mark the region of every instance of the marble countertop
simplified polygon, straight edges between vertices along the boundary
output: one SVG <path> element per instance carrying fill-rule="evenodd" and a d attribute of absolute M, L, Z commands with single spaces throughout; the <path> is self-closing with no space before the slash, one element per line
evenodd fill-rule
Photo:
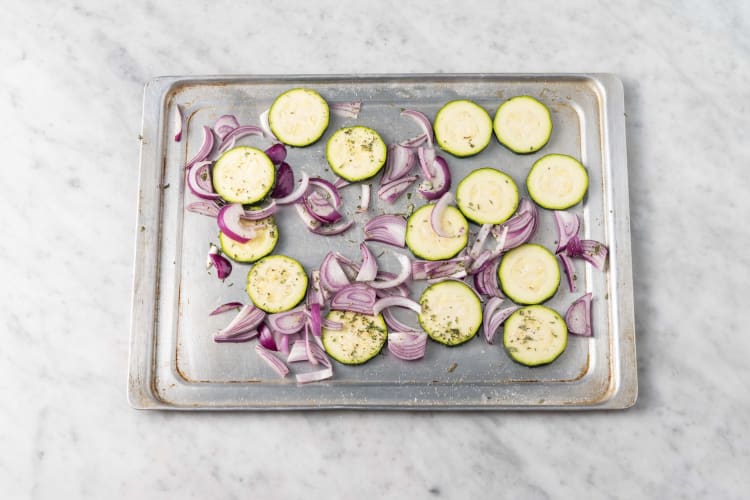
<path fill-rule="evenodd" d="M 0 490 L 5 498 L 440 498 L 747 498 L 750 481 L 750 390 L 750 337 L 746 321 L 750 236 L 745 224 L 750 211 L 750 152 L 746 137 L 750 122 L 750 6 L 741 0 L 709 4 L 700 2 L 523 2 L 520 6 L 449 2 L 267 2 L 35 1 L 4 4 L 0 22 L 0 141 L 5 155 L 0 177 L 4 235 L 0 247 L 4 259 L 0 311 L 4 339 L 0 354 Z M 640 398 L 634 408 L 620 412 L 534 413 L 407 413 L 337 412 L 281 414 L 140 412 L 130 409 L 125 398 L 142 91 L 145 81 L 160 75 L 211 74 L 400 73 L 412 72 L 613 72 L 625 85 Z"/>

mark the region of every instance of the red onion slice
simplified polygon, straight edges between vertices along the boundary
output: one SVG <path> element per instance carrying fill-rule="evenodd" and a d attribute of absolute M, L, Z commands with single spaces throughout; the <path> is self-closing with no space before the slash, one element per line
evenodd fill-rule
<path fill-rule="evenodd" d="M 309 176 L 306 172 L 302 172 L 302 175 L 299 184 L 289 195 L 282 197 L 274 199 L 278 205 L 284 205 L 294 203 L 303 197 L 305 193 L 308 189 L 310 180 Z"/>
<path fill-rule="evenodd" d="M 403 323 L 397 319 L 393 313 L 393 311 L 386 307 L 381 313 L 388 327 L 392 330 L 398 332 L 411 332 L 415 333 L 420 331 L 412 327 Z"/>
<path fill-rule="evenodd" d="M 370 286 L 376 289 L 388 289 L 400 286 L 407 281 L 411 274 L 411 262 L 408 256 L 398 253 L 395 254 L 395 255 L 401 266 L 400 272 L 392 278 L 380 281 L 371 281 Z"/>
<path fill-rule="evenodd" d="M 523 197 L 519 204 L 519 208 L 516 214 L 503 224 L 494 226 L 492 232 L 498 238 L 501 231 L 507 228 L 507 236 L 502 251 L 509 250 L 527 242 L 533 237 L 538 226 L 538 210 L 534 204 Z"/>
<path fill-rule="evenodd" d="M 331 302 L 330 309 L 337 310 L 350 311 L 369 315 L 373 315 L 373 308 L 376 301 L 376 294 L 373 288 L 365 284 L 357 283 L 358 284 L 347 285 L 335 294 Z"/>
<path fill-rule="evenodd" d="M 414 120 L 417 124 L 422 130 L 426 137 L 428 143 L 431 147 L 434 142 L 434 137 L 432 125 L 428 117 L 424 113 L 414 110 L 409 109 L 405 109 L 401 111 L 401 116 L 406 116 Z"/>
<path fill-rule="evenodd" d="M 377 277 L 378 267 L 377 261 L 374 255 L 364 242 L 360 244 L 360 249 L 362 257 L 362 263 L 355 280 L 361 282 L 367 282 L 372 281 Z"/>
<path fill-rule="evenodd" d="M 287 155 L 287 150 L 284 144 L 280 143 L 275 143 L 264 151 L 274 165 L 279 165 L 286 159 Z"/>
<path fill-rule="evenodd" d="M 245 214 L 244 206 L 239 203 L 226 204 L 221 208 L 217 217 L 217 222 L 220 230 L 228 237 L 240 243 L 245 243 L 256 237 L 257 233 L 253 227 L 241 222 L 241 216 Z"/>
<path fill-rule="evenodd" d="M 571 239 L 578 234 L 580 222 L 578 216 L 571 212 L 555 210 L 553 213 L 558 233 L 558 243 L 556 253 L 560 253 L 567 245 L 570 240 Z"/>
<path fill-rule="evenodd" d="M 332 205 L 337 209 L 341 207 L 342 203 L 342 200 L 337 188 L 330 182 L 321 178 L 316 177 L 314 178 L 310 178 L 309 184 L 311 189 L 314 189 L 323 193 L 325 198 L 332 201 Z"/>
<path fill-rule="evenodd" d="M 399 179 L 407 175 L 414 165 L 415 160 L 415 156 L 412 150 L 399 144 L 389 146 L 386 164 L 383 175 L 381 179 L 381 184 L 386 184 Z"/>
<path fill-rule="evenodd" d="M 322 305 L 326 303 L 327 299 L 327 295 L 326 290 L 323 289 L 321 285 L 321 274 L 319 269 L 315 269 L 311 271 L 309 281 L 310 285 L 307 293 L 306 302 L 307 306 L 312 306 L 314 304 Z"/>
<path fill-rule="evenodd" d="M 427 140 L 428 136 L 424 133 L 406 140 L 400 142 L 399 145 L 405 147 L 412 149 L 418 148 L 424 144 Z"/>
<path fill-rule="evenodd" d="M 271 329 L 284 335 L 288 335 L 296 333 L 302 330 L 308 318 L 308 314 L 304 306 L 300 306 L 285 312 L 271 314 L 266 317 L 266 321 Z"/>
<path fill-rule="evenodd" d="M 271 200 L 262 206 L 248 210 L 243 210 L 242 214 L 238 217 L 242 220 L 251 221 L 257 221 L 268 218 L 276 213 L 278 209 L 278 204 L 273 200 Z"/>
<path fill-rule="evenodd" d="M 183 115 L 182 111 L 181 106 L 175 104 L 174 123 L 174 130 L 175 128 L 174 141 L 176 142 L 180 142 L 182 137 L 183 127 Z"/>
<path fill-rule="evenodd" d="M 186 210 L 195 213 L 212 217 L 216 217 L 218 215 L 220 208 L 214 201 L 200 201 L 196 202 L 192 202 L 186 206 Z"/>
<path fill-rule="evenodd" d="M 347 186 L 351 184 L 350 182 L 338 176 L 333 184 L 333 185 L 336 189 L 340 189 Z"/>
<path fill-rule="evenodd" d="M 282 378 L 283 378 L 288 374 L 289 370 L 285 363 L 272 354 L 272 352 L 265 348 L 261 345 L 256 345 L 255 350 L 258 356 L 262 359 Z"/>
<path fill-rule="evenodd" d="M 189 168 L 193 165 L 198 162 L 203 161 L 207 158 L 212 151 L 214 146 L 215 141 L 213 131 L 207 126 L 203 127 L 204 136 L 203 141 L 198 151 L 192 159 L 186 164 L 186 168 Z"/>
<path fill-rule="evenodd" d="M 439 237 L 450 238 L 455 237 L 458 235 L 448 233 L 443 226 L 443 221 L 445 210 L 453 201 L 453 194 L 447 191 L 434 205 L 430 217 L 430 221 L 432 229 Z"/>
<path fill-rule="evenodd" d="M 466 266 L 468 265 L 470 260 L 467 256 L 444 260 L 434 261 L 416 260 L 411 263 L 411 275 L 413 280 L 423 280 L 449 277 L 466 270 Z"/>
<path fill-rule="evenodd" d="M 310 307 L 310 327 L 314 336 L 318 337 L 322 337 L 322 313 L 320 304 L 312 304 Z"/>
<path fill-rule="evenodd" d="M 230 302 L 221 305 L 214 309 L 213 311 L 209 313 L 210 316 L 217 315 L 230 310 L 242 308 L 243 304 L 239 302 Z"/>
<path fill-rule="evenodd" d="M 431 173 L 432 171 L 432 178 L 422 183 L 418 189 L 419 194 L 427 200 L 434 200 L 440 198 L 450 189 L 452 180 L 449 168 L 445 159 L 437 155 L 432 164 Z"/>
<path fill-rule="evenodd" d="M 485 264 L 474 276 L 474 288 L 481 294 L 493 297 L 503 298 L 504 297 L 499 287 L 498 280 L 498 269 L 500 261 L 500 257 L 496 257 Z"/>
<path fill-rule="evenodd" d="M 372 241 L 377 241 L 403 248 L 405 246 L 406 220 L 400 216 L 389 214 L 374 217 L 365 224 L 364 229 L 365 240 Z"/>
<path fill-rule="evenodd" d="M 186 176 L 186 180 L 188 187 L 193 194 L 200 198 L 208 200 L 218 200 L 221 196 L 214 192 L 211 182 L 210 171 L 210 162 L 206 161 L 201 161 L 195 163 L 188 168 Z"/>
<path fill-rule="evenodd" d="M 311 216 L 322 224 L 331 224 L 336 222 L 342 218 L 343 216 L 330 202 L 325 196 L 314 190 L 309 196 L 303 198 L 304 205 L 310 216 Z"/>
<path fill-rule="evenodd" d="M 328 253 L 323 260 L 320 267 L 320 283 L 324 289 L 334 293 L 341 291 L 342 289 L 351 284 L 350 280 L 333 251 Z"/>
<path fill-rule="evenodd" d="M 344 233 L 351 228 L 354 224 L 354 220 L 350 219 L 350 220 L 333 225 L 321 225 L 313 228 L 309 228 L 311 232 L 319 235 L 326 236 L 332 236 Z"/>
<path fill-rule="evenodd" d="M 230 261 L 219 253 L 217 249 L 213 244 L 210 249 L 208 254 L 208 258 L 211 262 L 211 266 L 215 267 L 217 271 L 217 277 L 221 280 L 226 279 L 231 273 L 232 269 L 232 265 Z"/>
<path fill-rule="evenodd" d="M 353 102 L 330 103 L 329 105 L 331 113 L 337 116 L 348 118 L 352 118 L 356 119 L 361 109 L 361 101 L 351 101 Z"/>
<path fill-rule="evenodd" d="M 432 147 L 425 148 L 423 147 L 418 147 L 417 153 L 419 164 L 424 176 L 427 181 L 431 181 L 434 174 L 431 168 L 437 157 L 435 151 Z"/>
<path fill-rule="evenodd" d="M 270 128 L 268 117 L 270 110 L 270 108 L 262 112 L 259 116 L 259 121 L 262 129 L 264 133 L 274 140 L 278 140 Z"/>
<path fill-rule="evenodd" d="M 472 259 L 476 259 L 482 251 L 484 244 L 493 226 L 492 224 L 483 224 L 480 229 L 477 235 L 474 243 L 469 251 L 469 255 Z"/>
<path fill-rule="evenodd" d="M 568 332 L 575 335 L 584 336 L 592 336 L 591 319 L 591 311 L 592 293 L 587 293 L 572 303 L 565 315 L 565 320 L 568 327 Z"/>
<path fill-rule="evenodd" d="M 600 271 L 604 269 L 608 253 L 608 248 L 603 243 L 593 240 L 579 240 L 577 236 L 573 236 L 566 246 L 565 253 L 570 257 L 578 257 L 582 258 L 591 264 Z"/>
<path fill-rule="evenodd" d="M 402 331 L 388 333 L 388 350 L 396 357 L 402 360 L 410 361 L 420 359 L 424 357 L 426 350 L 427 338 L 427 334 L 423 332 Z"/>
<path fill-rule="evenodd" d="M 296 379 L 298 383 L 306 383 L 324 380 L 333 376 L 333 374 L 331 362 L 323 349 L 316 343 L 310 343 L 306 346 L 304 341 L 296 341 L 292 347 L 287 360 L 288 363 L 308 361 L 312 358 L 325 368 L 320 370 L 302 374 L 297 374 Z"/>
<path fill-rule="evenodd" d="M 260 333 L 255 329 L 261 324 L 265 316 L 265 313 L 251 304 L 246 304 L 238 313 L 227 326 L 218 332 L 214 337 L 214 341 L 219 342 L 237 342 L 249 340 Z"/>
<path fill-rule="evenodd" d="M 235 115 L 221 115 L 217 120 L 214 125 L 214 130 L 221 140 L 223 141 L 227 135 L 240 126 L 240 125 Z"/>
<path fill-rule="evenodd" d="M 335 330 L 337 331 L 342 329 L 343 328 L 343 324 L 339 322 L 326 319 L 327 318 L 322 318 L 321 325 L 327 329 L 331 330 Z"/>
<path fill-rule="evenodd" d="M 576 292 L 576 286 L 577 276 L 575 272 L 574 264 L 571 258 L 564 252 L 558 254 L 559 257 L 563 265 L 563 269 L 567 279 L 568 285 L 570 292 Z"/>
<path fill-rule="evenodd" d="M 259 343 L 264 347 L 272 351 L 277 351 L 278 347 L 272 330 L 264 323 L 260 325 L 258 329 L 259 333 Z"/>
<path fill-rule="evenodd" d="M 397 307 L 406 308 L 411 310 L 418 314 L 422 313 L 420 304 L 406 297 L 393 296 L 391 297 L 385 297 L 377 300 L 374 304 L 372 310 L 372 315 L 377 315 L 383 310 L 390 307 Z"/>
<path fill-rule="evenodd" d="M 294 175 L 291 167 L 286 161 L 281 161 L 278 166 L 276 174 L 276 182 L 273 190 L 271 194 L 271 198 L 278 199 L 282 199 L 292 193 L 294 189 Z"/>
<path fill-rule="evenodd" d="M 488 343 L 492 344 L 497 331 L 501 324 L 514 312 L 520 308 L 514 305 L 503 309 L 499 309 L 499 303 L 495 302 L 491 311 L 489 311 L 490 307 L 490 302 L 494 300 L 503 300 L 493 296 L 488 302 L 485 308 L 483 322 L 483 326 L 485 338 Z"/>
<path fill-rule="evenodd" d="M 234 129 L 225 136 L 219 146 L 218 152 L 222 153 L 231 148 L 235 144 L 236 140 L 246 136 L 255 135 L 264 136 L 263 130 L 260 127 L 249 125 L 244 126 L 240 126 Z"/>
<path fill-rule="evenodd" d="M 371 186 L 368 184 L 362 184 L 361 187 L 360 203 L 356 210 L 356 212 L 360 213 L 365 212 L 369 209 L 371 194 Z"/>
<path fill-rule="evenodd" d="M 405 193 L 418 178 L 418 176 L 413 176 L 405 177 L 382 185 L 378 190 L 378 195 L 380 199 L 389 203 L 393 203 Z"/>

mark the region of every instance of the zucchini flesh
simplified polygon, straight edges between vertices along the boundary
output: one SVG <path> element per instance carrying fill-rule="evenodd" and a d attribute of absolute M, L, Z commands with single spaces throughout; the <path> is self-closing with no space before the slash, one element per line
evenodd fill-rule
<path fill-rule="evenodd" d="M 450 346 L 459 345 L 471 339 L 475 335 L 482 323 L 483 312 L 479 298 L 464 282 L 450 280 L 437 283 L 427 288 L 423 293 L 420 299 L 421 311 L 419 315 L 419 322 L 426 333 L 435 341 Z"/>
<path fill-rule="evenodd" d="M 382 350 L 387 338 L 387 327 L 382 315 L 369 315 L 348 311 L 331 311 L 327 316 L 328 320 L 339 323 L 343 326 L 339 331 L 322 327 L 322 340 L 325 350 L 331 357 L 344 364 L 353 365 L 362 364 L 376 356 Z"/>
<path fill-rule="evenodd" d="M 531 96 L 517 96 L 506 101 L 498 107 L 493 123 L 494 132 L 499 142 L 512 151 L 521 154 L 532 153 L 538 151 L 548 143 L 552 132 L 552 122 L 549 110 L 546 106 Z"/>
<path fill-rule="evenodd" d="M 212 183 L 215 191 L 225 200 L 232 203 L 251 204 L 259 201 L 266 197 L 274 186 L 275 178 L 275 169 L 273 164 L 266 154 L 258 149 L 246 146 L 242 146 L 233 148 L 221 155 L 214 165 L 212 171 Z"/>
<path fill-rule="evenodd" d="M 526 179 L 527 189 L 531 198 L 541 207 L 553 210 L 562 210 L 572 207 L 582 200 L 588 188 L 589 181 L 586 169 L 580 162 L 571 156 L 559 154 L 550 154 L 541 158 L 534 163 Z"/>
<path fill-rule="evenodd" d="M 452 258 L 465 247 L 468 241 L 468 223 L 460 211 L 452 206 L 447 206 L 443 214 L 443 226 L 448 234 L 456 234 L 452 237 L 441 237 L 433 230 L 430 218 L 435 204 L 427 204 L 418 209 L 408 218 L 405 239 L 407 245 L 414 255 L 425 260 L 440 260 Z"/>
<path fill-rule="evenodd" d="M 439 110 L 434 121 L 435 140 L 441 148 L 457 157 L 464 157 L 476 155 L 486 148 L 492 138 L 492 121 L 486 110 L 470 100 L 455 100 L 447 103 Z"/>
<path fill-rule="evenodd" d="M 456 191 L 456 202 L 459 208 L 467 218 L 479 224 L 499 224 L 506 221 L 517 210 L 519 199 L 517 185 L 511 177 L 500 171 L 490 168 L 482 168 L 472 172 L 463 179 L 459 184 Z"/>
<path fill-rule="evenodd" d="M 498 274 L 504 294 L 518 304 L 538 304 L 552 297 L 558 289 L 560 280 L 560 272 L 557 260 L 551 252 L 539 244 L 525 244 L 511 250 L 504 255 L 501 261 Z"/>
<path fill-rule="evenodd" d="M 308 279 L 304 269 L 300 263 L 293 258 L 282 255 L 272 255 L 262 259 L 253 266 L 248 273 L 246 291 L 255 306 L 269 313 L 283 312 L 293 308 L 304 298 L 307 291 Z"/>
<path fill-rule="evenodd" d="M 272 133 L 282 142 L 292 146 L 304 147 L 314 143 L 322 136 L 328 127 L 330 116 L 330 110 L 326 101 L 314 90 L 302 88 L 296 88 L 279 95 L 274 101 L 269 110 L 268 119 Z"/>
<path fill-rule="evenodd" d="M 544 306 L 534 305 L 521 308 L 515 312 L 505 321 L 503 341 L 506 351 L 514 361 L 527 366 L 536 366 L 551 363 L 563 353 L 567 345 L 567 327 L 562 317 L 556 311 Z"/>
<path fill-rule="evenodd" d="M 247 263 L 254 262 L 272 252 L 276 245 L 278 240 L 278 228 L 272 215 L 270 217 L 256 221 L 250 221 L 244 220 L 239 223 L 255 228 L 256 236 L 250 240 L 244 243 L 240 243 L 221 232 L 219 234 L 219 240 L 221 249 L 224 254 L 236 262 Z"/>
<path fill-rule="evenodd" d="M 360 126 L 354 126 L 340 129 L 334 133 L 328 141 L 326 151 L 327 160 L 333 171 L 341 177 L 352 182 L 364 180 L 376 175 L 386 163 L 387 147 L 378 133 L 371 128 Z"/>

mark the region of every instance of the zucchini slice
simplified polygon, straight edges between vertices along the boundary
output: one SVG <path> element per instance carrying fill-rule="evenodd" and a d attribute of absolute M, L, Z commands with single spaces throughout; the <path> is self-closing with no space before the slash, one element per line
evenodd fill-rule
<path fill-rule="evenodd" d="M 460 211 L 452 206 L 447 206 L 443 215 L 443 226 L 448 234 L 455 234 L 455 237 L 441 237 L 434 231 L 430 220 L 434 204 L 427 204 L 418 209 L 408 218 L 405 238 L 406 244 L 414 255 L 425 260 L 440 260 L 452 258 L 457 254 L 467 245 L 469 232 L 468 223 Z"/>
<path fill-rule="evenodd" d="M 500 143 L 515 153 L 524 154 L 536 152 L 547 144 L 552 132 L 552 123 L 550 111 L 544 104 L 532 97 L 524 95 L 511 98 L 500 105 L 496 112 L 493 124 L 495 135 Z"/>
<path fill-rule="evenodd" d="M 439 146 L 444 150 L 458 157 L 466 157 L 478 154 L 488 146 L 492 136 L 492 121 L 486 110 L 474 102 L 467 100 L 455 100 L 447 103 L 439 110 L 434 121 L 435 138 Z"/>
<path fill-rule="evenodd" d="M 527 366 L 536 366 L 550 363 L 560 356 L 566 347 L 568 330 L 564 320 L 557 312 L 547 307 L 539 305 L 532 305 L 517 310 L 505 321 L 504 328 L 503 342 L 506 351 L 514 361 Z"/>
<path fill-rule="evenodd" d="M 519 304 L 539 304 L 553 296 L 559 287 L 560 279 L 560 270 L 555 256 L 546 248 L 537 244 L 523 244 L 511 250 L 504 255 L 499 266 L 498 275 L 504 294 Z"/>
<path fill-rule="evenodd" d="M 322 137 L 328 126 L 330 117 L 330 112 L 328 104 L 322 96 L 314 90 L 303 88 L 294 88 L 278 96 L 271 105 L 268 116 L 269 125 L 274 135 L 282 142 L 291 146 L 304 147 L 312 144 Z"/>
<path fill-rule="evenodd" d="M 426 333 L 435 341 L 450 346 L 459 345 L 471 339 L 477 332 L 482 323 L 483 316 L 481 303 L 477 295 L 464 283 L 460 281 L 449 280 L 434 284 L 425 290 L 420 299 L 420 303 L 422 310 L 419 316 L 419 322 Z"/>
<path fill-rule="evenodd" d="M 322 332 L 322 340 L 324 348 L 329 355 L 341 363 L 349 365 L 355 365 L 364 363 L 376 356 L 382 349 L 387 339 L 387 329 L 386 324 L 381 314 L 373 316 L 349 311 L 332 311 L 327 315 L 327 319 L 342 324 L 342 329 L 334 330 L 323 327 Z"/>
<path fill-rule="evenodd" d="M 248 271 L 246 291 L 255 306 L 269 313 L 276 313 L 291 310 L 306 296 L 308 281 L 307 275 L 301 264 L 296 260 L 290 257 L 282 255 L 271 255 L 260 260 Z"/>
<path fill-rule="evenodd" d="M 229 150 L 222 154 L 213 166 L 212 175 L 212 183 L 215 191 L 225 200 L 232 203 L 251 204 L 259 201 L 266 197 L 274 186 L 276 173 L 273 163 L 263 151 L 247 146 L 240 146 Z"/>
<path fill-rule="evenodd" d="M 385 164 L 387 152 L 387 147 L 378 133 L 373 129 L 362 126 L 343 127 L 332 135 L 328 141 L 326 151 L 326 156 L 329 164 L 334 172 L 341 177 L 349 181 L 354 182 L 367 179 L 377 174 Z"/>
<path fill-rule="evenodd" d="M 248 221 L 244 220 L 239 223 L 253 227 L 256 231 L 256 236 L 250 240 L 244 243 L 240 243 L 221 232 L 219 234 L 219 241 L 222 252 L 234 261 L 244 263 L 251 263 L 271 253 L 274 249 L 278 240 L 278 228 L 272 215 L 270 217 L 256 221 Z"/>
<path fill-rule="evenodd" d="M 459 184 L 456 191 L 456 203 L 463 214 L 469 219 L 479 224 L 499 224 L 506 221 L 516 211 L 519 201 L 518 189 L 514 180 L 508 175 L 498 170 L 490 168 L 482 168 L 469 173 Z"/>
<path fill-rule="evenodd" d="M 527 189 L 531 198 L 541 207 L 552 210 L 562 210 L 572 207 L 582 200 L 588 188 L 589 181 L 586 169 L 580 162 L 571 156 L 559 154 L 550 154 L 541 158 L 534 163 L 526 179 Z"/>

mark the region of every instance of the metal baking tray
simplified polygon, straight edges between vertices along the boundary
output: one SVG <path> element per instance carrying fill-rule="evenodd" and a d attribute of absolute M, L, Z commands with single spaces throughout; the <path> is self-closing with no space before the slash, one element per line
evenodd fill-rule
<path fill-rule="evenodd" d="M 235 409 L 258 410 L 322 409 L 493 410 L 516 409 L 623 409 L 635 404 L 637 387 L 623 86 L 616 76 L 604 74 L 434 74 L 430 75 L 165 77 L 151 80 L 145 87 L 133 292 L 128 396 L 131 406 L 142 409 Z M 281 380 L 253 353 L 253 344 L 215 344 L 211 335 L 228 322 L 232 315 L 207 316 L 216 305 L 233 300 L 248 302 L 243 287 L 249 265 L 235 265 L 231 277 L 223 283 L 205 271 L 207 245 L 218 238 L 214 220 L 184 210 L 193 197 L 185 190 L 184 165 L 200 146 L 203 125 L 211 125 L 220 114 L 236 114 L 242 124 L 258 124 L 259 116 L 282 91 L 299 86 L 315 88 L 330 102 L 362 101 L 362 110 L 357 120 L 334 117 L 324 137 L 311 147 L 290 149 L 288 160 L 295 168 L 332 179 L 323 153 L 327 138 L 339 127 L 357 122 L 377 129 L 389 144 L 418 134 L 415 123 L 399 116 L 401 108 L 415 108 L 432 118 L 443 103 L 458 98 L 472 99 L 493 114 L 498 105 L 511 96 L 525 94 L 538 98 L 551 109 L 554 130 L 549 144 L 533 155 L 514 155 L 494 140 L 484 152 L 469 159 L 457 159 L 444 152 L 453 173 L 454 185 L 472 169 L 491 165 L 511 174 L 526 197 L 524 180 L 531 165 L 540 156 L 552 152 L 569 154 L 580 159 L 590 172 L 590 186 L 585 201 L 572 209 L 582 218 L 582 237 L 604 241 L 611 251 L 605 273 L 577 261 L 578 293 L 569 293 L 563 277 L 559 293 L 546 304 L 563 314 L 573 300 L 587 291 L 593 292 L 593 338 L 571 337 L 563 355 L 550 365 L 530 369 L 512 362 L 499 342 L 489 346 L 481 334 L 462 346 L 450 348 L 430 342 L 423 360 L 404 363 L 385 352 L 363 366 L 349 367 L 334 363 L 333 379 L 299 386 L 292 375 Z M 343 237 L 327 238 L 308 234 L 292 211 L 277 214 L 281 237 L 276 252 L 296 256 L 308 270 L 317 265 L 331 248 L 358 260 L 363 221 L 375 212 L 404 213 L 407 200 L 390 207 L 375 199 L 370 215 L 353 214 L 359 188 L 343 189 L 349 213 L 359 223 Z M 540 228 L 533 240 L 554 249 L 556 237 L 552 213 L 541 209 Z M 182 142 L 173 142 L 175 105 L 184 109 L 185 127 Z M 413 285 L 416 298 L 424 286 Z M 262 139 L 246 138 L 248 144 Z"/>

